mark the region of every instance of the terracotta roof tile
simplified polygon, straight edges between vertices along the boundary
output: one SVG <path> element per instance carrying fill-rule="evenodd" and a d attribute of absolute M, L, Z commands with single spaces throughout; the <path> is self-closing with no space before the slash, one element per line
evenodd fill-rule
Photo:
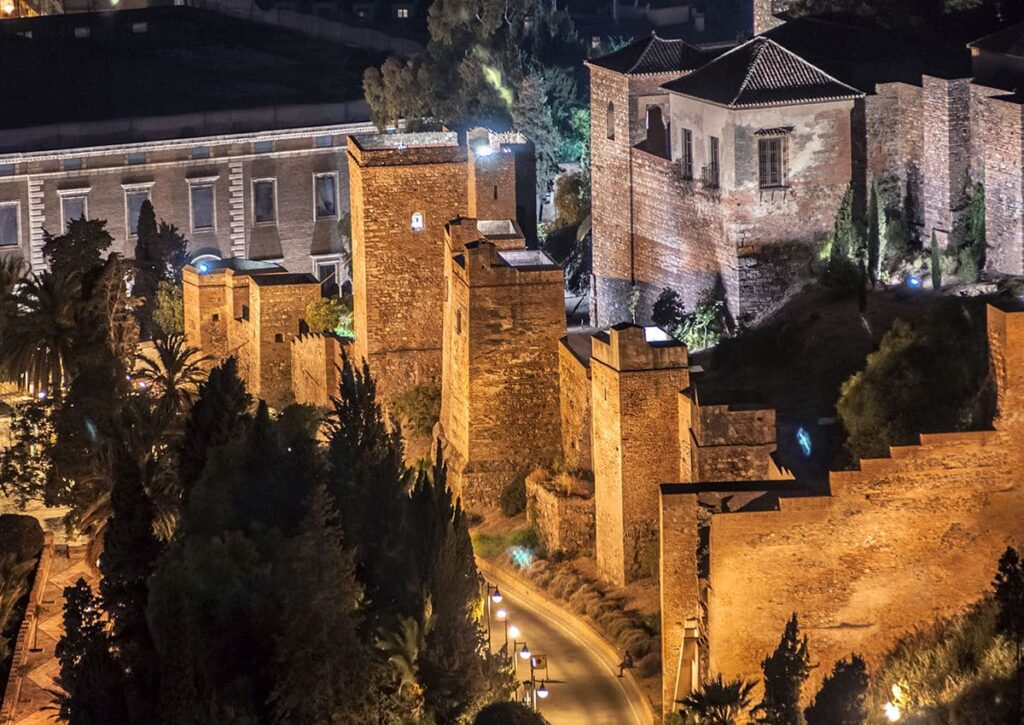
<path fill-rule="evenodd" d="M 865 95 L 861 91 L 841 82 L 770 39 L 760 36 L 724 54 L 691 74 L 665 84 L 663 87 L 671 91 L 717 104 L 734 108 L 856 98 Z"/>
<path fill-rule="evenodd" d="M 663 39 L 653 35 L 633 42 L 609 54 L 589 61 L 593 65 L 629 75 L 653 74 L 692 71 L 707 62 L 711 55 L 681 40 Z"/>

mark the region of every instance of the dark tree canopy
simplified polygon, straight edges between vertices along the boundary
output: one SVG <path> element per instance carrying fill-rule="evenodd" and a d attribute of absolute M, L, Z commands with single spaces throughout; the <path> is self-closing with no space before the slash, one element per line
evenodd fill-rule
<path fill-rule="evenodd" d="M 81 218 L 69 222 L 66 231 L 58 236 L 53 236 L 48 233 L 44 234 L 45 239 L 42 251 L 52 271 L 57 274 L 64 273 L 80 273 L 84 278 L 101 266 L 103 253 L 111 246 L 113 240 L 106 228 L 106 220 L 88 219 Z"/>
<path fill-rule="evenodd" d="M 809 675 L 810 667 L 807 637 L 800 638 L 797 616 L 795 612 L 787 623 L 780 642 L 774 652 L 762 662 L 764 693 L 762 701 L 755 709 L 758 724 L 766 725 L 803 725 L 804 717 L 800 704 L 801 687 Z"/>
<path fill-rule="evenodd" d="M 865 663 L 862 658 L 854 654 L 848 659 L 841 659 L 834 664 L 832 672 L 825 678 L 812 704 L 805 711 L 807 725 L 861 725 L 867 717 L 865 698 L 869 681 Z"/>

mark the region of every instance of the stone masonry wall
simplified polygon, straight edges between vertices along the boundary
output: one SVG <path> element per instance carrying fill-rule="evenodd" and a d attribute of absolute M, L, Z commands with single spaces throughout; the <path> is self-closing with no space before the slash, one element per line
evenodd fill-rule
<path fill-rule="evenodd" d="M 250 389 L 253 395 L 263 398 L 271 406 L 280 407 L 288 404 L 294 400 L 292 389 L 292 356 L 290 343 L 293 337 L 300 333 L 307 305 L 320 297 L 320 284 L 308 274 L 308 281 L 286 284 L 268 283 L 272 278 L 281 276 L 255 277 L 250 287 L 250 317 L 256 345 L 255 371 L 258 381 Z"/>
<path fill-rule="evenodd" d="M 889 458 L 861 461 L 860 470 L 832 473 L 829 497 L 781 498 L 778 510 L 716 514 L 712 517 L 710 539 L 709 650 L 711 671 L 731 675 L 757 676 L 761 659 L 772 650 L 789 615 L 795 610 L 809 638 L 812 658 L 819 663 L 803 693 L 809 698 L 835 660 L 854 651 L 864 655 L 871 668 L 899 636 L 939 617 L 959 612 L 989 591 L 997 559 L 1007 545 L 1020 545 L 1024 490 L 1018 474 L 1024 464 L 1024 420 L 1018 411 L 1024 398 L 1024 316 L 990 309 L 989 324 L 993 370 L 999 391 L 996 430 L 921 436 L 921 445 L 894 447 Z"/>
<path fill-rule="evenodd" d="M 768 477 L 770 469 L 770 455 L 776 448 L 776 422 L 774 409 L 734 408 L 728 405 L 700 405 L 691 397 L 690 402 L 693 407 L 690 450 L 692 470 L 690 481 L 725 481 L 758 480 Z"/>
<path fill-rule="evenodd" d="M 924 234 L 928 238 L 934 230 L 940 243 L 945 248 L 945 240 L 948 236 L 952 244 L 957 245 L 963 240 L 953 238 L 958 221 L 968 207 L 966 193 L 970 160 L 970 104 L 969 79 L 950 80 L 925 76 L 922 80 L 923 152 L 922 165 L 924 201 Z"/>
<path fill-rule="evenodd" d="M 915 231 L 923 225 L 922 155 L 923 130 L 922 87 L 905 83 L 877 84 L 875 94 L 864 99 L 866 148 L 866 180 L 868 184 L 881 177 L 890 177 L 896 180 L 901 201 L 911 229 Z"/>
<path fill-rule="evenodd" d="M 984 173 L 986 216 L 987 254 L 986 269 L 1011 274 L 1024 274 L 1024 184 L 1021 179 L 1024 166 L 1024 118 L 1020 101 L 989 98 L 984 103 L 986 114 L 982 121 L 985 138 L 999 140 L 984 145 Z"/>
<path fill-rule="evenodd" d="M 566 334 L 562 270 L 555 265 L 517 268 L 502 262 L 494 245 L 486 241 L 470 243 L 452 266 L 451 302 L 445 306 L 452 332 L 446 339 L 466 338 L 462 355 L 457 344 L 442 388 L 466 389 L 465 418 L 450 416 L 444 423 L 446 438 L 457 450 L 450 468 L 452 487 L 468 509 L 493 504 L 511 481 L 539 465 L 550 465 L 561 453 L 558 382 L 558 341 Z"/>
<path fill-rule="evenodd" d="M 529 476 L 526 481 L 527 508 L 531 522 L 535 524 L 542 542 L 549 553 L 560 552 L 571 555 L 575 554 L 592 555 L 594 544 L 594 496 L 583 496 L 563 493 L 545 485 L 545 481 Z"/>
<path fill-rule="evenodd" d="M 679 450 L 677 395 L 689 384 L 686 348 L 678 345 L 652 344 L 645 342 L 642 328 L 622 324 L 592 338 L 593 354 L 591 359 L 593 454 L 595 480 L 596 546 L 598 570 L 603 579 L 621 585 L 637 577 L 641 546 L 657 541 L 658 483 L 675 479 L 678 470 Z"/>
<path fill-rule="evenodd" d="M 331 399 L 339 395 L 340 383 L 340 372 L 343 362 L 342 354 L 350 342 L 328 334 L 311 334 L 307 333 L 295 337 L 291 340 L 292 374 L 291 386 L 296 403 L 324 408 L 332 407 Z"/>
<path fill-rule="evenodd" d="M 565 339 L 559 343 L 559 378 L 560 412 L 562 443 L 562 455 L 568 469 L 592 471 L 591 420 L 591 385 L 589 364 L 577 357 Z"/>
<path fill-rule="evenodd" d="M 450 220 L 467 212 L 467 176 L 464 149 L 461 158 L 451 148 L 364 152 L 357 157 L 350 140 L 349 170 L 352 214 L 355 353 L 357 359 L 367 358 L 377 379 L 379 393 L 386 402 L 417 383 L 436 383 L 440 379 L 443 293 L 443 225 Z M 424 214 L 425 229 L 417 232 L 410 227 L 413 213 Z"/>

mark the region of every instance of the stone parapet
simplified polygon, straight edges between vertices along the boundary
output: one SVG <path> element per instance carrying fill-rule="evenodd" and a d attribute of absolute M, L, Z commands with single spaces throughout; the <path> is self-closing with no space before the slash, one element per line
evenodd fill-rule
<path fill-rule="evenodd" d="M 569 555 L 592 556 L 594 547 L 594 501 L 592 489 L 586 493 L 561 490 L 548 477 L 530 474 L 526 479 L 527 510 L 530 521 L 537 527 L 539 536 L 549 554 L 559 552 Z"/>

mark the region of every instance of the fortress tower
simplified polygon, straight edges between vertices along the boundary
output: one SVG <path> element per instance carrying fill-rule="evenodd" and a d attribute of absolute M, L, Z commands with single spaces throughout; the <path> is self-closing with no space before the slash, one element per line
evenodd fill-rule
<path fill-rule="evenodd" d="M 496 136 L 484 130 L 471 132 L 465 145 L 460 144 L 455 133 L 372 134 L 348 137 L 352 224 L 355 355 L 368 361 L 378 380 L 378 388 L 386 402 L 415 384 L 440 380 L 444 271 L 444 226 L 452 219 L 473 214 L 487 219 L 514 220 L 518 210 L 532 210 L 534 201 L 521 199 L 516 180 L 517 155 L 533 151 L 520 137 Z"/>
<path fill-rule="evenodd" d="M 602 577 L 615 584 L 622 585 L 636 578 L 645 548 L 650 548 L 655 557 L 658 537 L 659 484 L 676 478 L 679 470 L 678 393 L 689 385 L 687 348 L 676 342 L 648 342 L 643 328 L 625 323 L 593 335 L 591 359 L 593 454 L 598 569 Z"/>
<path fill-rule="evenodd" d="M 494 504 L 505 486 L 537 465 L 549 465 L 560 452 L 558 365 L 558 341 L 566 332 L 562 270 L 541 251 L 522 248 L 500 248 L 498 244 L 509 244 L 511 240 L 475 234 L 476 241 L 460 242 L 478 223 L 464 219 L 450 225 L 446 237 L 449 252 L 444 307 L 444 348 L 441 422 L 452 489 L 468 509 Z"/>

